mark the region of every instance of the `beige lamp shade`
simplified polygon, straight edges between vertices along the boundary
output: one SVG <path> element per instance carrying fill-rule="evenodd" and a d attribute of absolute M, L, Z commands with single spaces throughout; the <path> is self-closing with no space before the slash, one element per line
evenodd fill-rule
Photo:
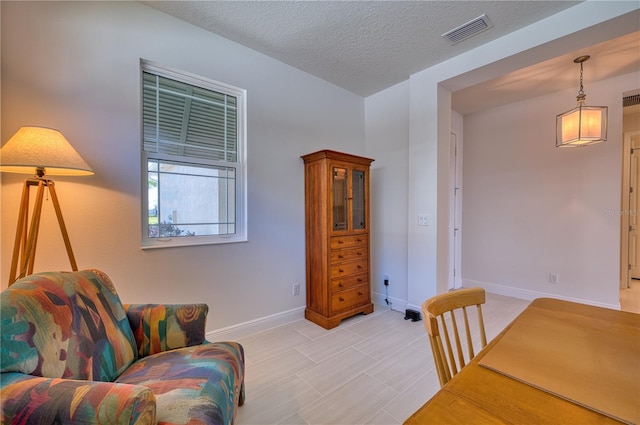
<path fill-rule="evenodd" d="M 7 142 L 0 150 L 0 171 L 5 172 L 29 174 L 42 176 L 42 170 L 48 175 L 77 176 L 94 174 L 94 172 L 59 131 L 43 127 L 21 127 Z"/>

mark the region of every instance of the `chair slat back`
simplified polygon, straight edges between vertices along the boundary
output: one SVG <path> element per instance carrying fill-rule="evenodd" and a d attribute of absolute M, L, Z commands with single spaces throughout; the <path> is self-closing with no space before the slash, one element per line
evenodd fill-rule
<path fill-rule="evenodd" d="M 486 300 L 484 288 L 465 288 L 438 295 L 427 300 L 422 305 L 422 311 L 424 319 L 425 328 L 428 333 L 435 363 L 441 386 L 445 385 L 469 361 L 475 356 L 472 337 L 473 333 L 466 308 L 475 306 L 477 310 L 477 317 L 480 340 L 480 349 L 487 345 L 481 306 Z M 465 343 L 467 350 L 467 357 L 465 360 L 464 349 L 460 335 L 458 323 L 459 318 L 464 325 Z"/>

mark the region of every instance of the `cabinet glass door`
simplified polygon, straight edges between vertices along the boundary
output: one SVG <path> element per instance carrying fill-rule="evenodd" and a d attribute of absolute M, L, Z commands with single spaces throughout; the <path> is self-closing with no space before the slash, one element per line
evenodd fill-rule
<path fill-rule="evenodd" d="M 365 171 L 353 170 L 352 173 L 352 229 L 366 229 L 365 204 Z"/>
<path fill-rule="evenodd" d="M 337 168 L 333 168 L 333 180 L 332 184 L 333 194 L 333 230 L 347 230 L 347 222 L 348 218 L 347 205 L 347 170 L 343 168 Z"/>

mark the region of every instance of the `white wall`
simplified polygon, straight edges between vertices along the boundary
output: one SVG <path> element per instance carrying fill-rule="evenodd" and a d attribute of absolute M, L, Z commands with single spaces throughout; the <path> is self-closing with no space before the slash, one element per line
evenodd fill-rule
<path fill-rule="evenodd" d="M 463 277 L 465 286 L 481 285 L 495 292 L 526 298 L 551 294 L 555 296 L 614 307 L 618 305 L 620 254 L 620 216 L 614 212 L 620 209 L 620 196 L 622 153 L 622 93 L 638 87 L 640 72 L 620 77 L 587 84 L 587 105 L 609 105 L 608 141 L 596 145 L 577 149 L 555 148 L 555 116 L 575 106 L 575 90 L 569 90 L 467 115 L 464 122 L 465 144 L 464 179 L 465 188 L 463 218 Z M 559 284 L 550 284 L 549 273 L 559 273 Z"/>
<path fill-rule="evenodd" d="M 376 159 L 372 165 L 371 200 L 372 217 L 371 242 L 371 255 L 372 291 L 376 302 L 385 304 L 386 294 L 384 284 L 385 275 L 389 277 L 388 296 L 392 310 L 405 311 L 407 296 L 407 222 L 406 207 L 408 200 L 408 175 L 407 170 L 409 138 L 409 82 L 406 81 L 367 98 L 365 102 L 366 156 Z"/>
<path fill-rule="evenodd" d="M 300 155 L 327 148 L 364 155 L 364 99 L 258 53 L 135 2 L 2 2 L 2 125 L 1 134 L 3 143 L 23 125 L 51 126 L 60 130 L 97 173 L 92 177 L 54 179 L 79 267 L 99 267 L 112 277 L 124 302 L 151 302 L 158 303 L 207 302 L 210 307 L 208 331 L 305 306 L 305 294 L 292 296 L 292 283 L 305 283 L 303 165 Z M 140 58 L 244 88 L 248 90 L 248 243 L 149 250 L 140 250 Z M 2 174 L 1 260 L 0 285 L 7 285 L 22 176 Z M 36 271 L 70 268 L 50 205 L 46 205 L 38 248 Z"/>

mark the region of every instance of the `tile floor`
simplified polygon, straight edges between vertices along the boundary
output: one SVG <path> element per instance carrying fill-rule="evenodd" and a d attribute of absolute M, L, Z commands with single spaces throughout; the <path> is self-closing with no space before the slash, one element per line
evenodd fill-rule
<path fill-rule="evenodd" d="M 423 322 L 404 321 L 404 313 L 389 310 L 386 306 L 377 306 L 373 314 L 359 315 L 344 321 L 336 329 L 326 330 L 306 320 L 297 320 L 272 329 L 235 339 L 244 345 L 246 353 L 246 404 L 238 409 L 235 425 L 309 424 L 338 424 L 342 425 L 365 424 L 400 424 L 431 397 L 440 388 Z M 488 339 L 492 339 L 528 305 L 528 301 L 491 294 L 487 294 L 487 303 L 482 307 Z"/>

